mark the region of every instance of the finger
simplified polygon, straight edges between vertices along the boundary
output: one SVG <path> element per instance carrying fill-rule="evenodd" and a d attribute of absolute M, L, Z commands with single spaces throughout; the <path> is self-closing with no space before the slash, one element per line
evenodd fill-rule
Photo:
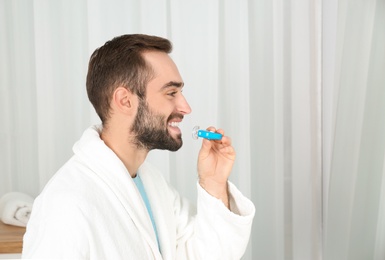
<path fill-rule="evenodd" d="M 211 149 L 212 149 L 212 145 L 213 145 L 211 141 L 206 139 L 203 139 L 202 142 L 201 150 L 200 151 L 200 155 L 204 157 L 205 157 L 209 154 Z"/>
<path fill-rule="evenodd" d="M 226 146 L 231 146 L 232 142 L 231 138 L 227 136 L 223 136 L 221 140 L 221 143 Z"/>
<path fill-rule="evenodd" d="M 224 136 L 219 140 L 212 140 L 212 143 L 213 141 L 216 145 L 221 146 L 231 146 L 232 142 L 230 137 L 226 136 Z"/>
<path fill-rule="evenodd" d="M 216 129 L 215 127 L 211 126 L 206 129 L 206 130 L 211 132 L 220 133 L 222 135 L 224 135 L 224 130 L 222 129 Z"/>
<path fill-rule="evenodd" d="M 222 129 L 217 129 L 216 132 L 221 134 L 224 135 L 224 130 Z"/>
<path fill-rule="evenodd" d="M 229 146 L 228 147 L 224 147 L 220 149 L 220 152 L 222 156 L 230 160 L 234 161 L 236 156 L 235 149 L 234 151 L 233 147 Z"/>
<path fill-rule="evenodd" d="M 207 128 L 206 129 L 206 130 L 212 132 L 216 132 L 216 128 L 212 126 L 211 126 Z"/>

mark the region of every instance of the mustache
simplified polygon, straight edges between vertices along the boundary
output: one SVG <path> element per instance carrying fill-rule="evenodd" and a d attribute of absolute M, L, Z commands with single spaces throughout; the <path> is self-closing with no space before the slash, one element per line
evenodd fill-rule
<path fill-rule="evenodd" d="M 179 119 L 181 119 L 181 121 L 184 117 L 185 116 L 179 113 L 173 113 L 168 117 L 167 121 L 169 121 L 176 118 Z"/>

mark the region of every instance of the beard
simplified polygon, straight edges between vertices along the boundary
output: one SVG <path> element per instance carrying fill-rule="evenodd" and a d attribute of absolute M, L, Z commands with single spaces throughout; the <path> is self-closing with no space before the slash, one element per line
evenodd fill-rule
<path fill-rule="evenodd" d="M 183 115 L 176 113 L 171 114 L 166 121 L 166 117 L 151 110 L 145 100 L 140 100 L 136 117 L 130 131 L 135 134 L 134 142 L 139 148 L 143 148 L 148 150 L 159 149 L 164 150 L 175 151 L 179 150 L 183 143 L 182 139 L 180 134 L 175 137 L 171 136 L 168 130 L 167 124 L 171 119 L 176 118 L 183 118 Z"/>

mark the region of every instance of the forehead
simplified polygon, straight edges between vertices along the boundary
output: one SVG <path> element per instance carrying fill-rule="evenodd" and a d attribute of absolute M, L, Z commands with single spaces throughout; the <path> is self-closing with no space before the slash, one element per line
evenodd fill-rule
<path fill-rule="evenodd" d="M 183 82 L 177 67 L 171 58 L 167 53 L 155 51 L 149 51 L 142 54 L 145 60 L 151 67 L 153 71 L 153 77 L 149 83 L 147 87 L 159 87 L 159 88 L 163 86 L 169 82 L 178 82 L 182 83 Z"/>

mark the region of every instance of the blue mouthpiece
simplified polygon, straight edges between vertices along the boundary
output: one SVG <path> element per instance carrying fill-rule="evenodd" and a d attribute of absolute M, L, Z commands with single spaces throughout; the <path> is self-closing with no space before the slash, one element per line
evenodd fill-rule
<path fill-rule="evenodd" d="M 204 130 L 198 130 L 198 137 L 204 138 L 210 140 L 220 140 L 222 139 L 222 135 L 219 133 L 212 132 Z"/>
<path fill-rule="evenodd" d="M 192 133 L 193 139 L 198 139 L 198 137 L 204 138 L 210 140 L 221 140 L 222 138 L 222 134 L 208 131 L 206 130 L 199 130 L 199 126 L 197 126 L 193 128 L 193 132 Z"/>

